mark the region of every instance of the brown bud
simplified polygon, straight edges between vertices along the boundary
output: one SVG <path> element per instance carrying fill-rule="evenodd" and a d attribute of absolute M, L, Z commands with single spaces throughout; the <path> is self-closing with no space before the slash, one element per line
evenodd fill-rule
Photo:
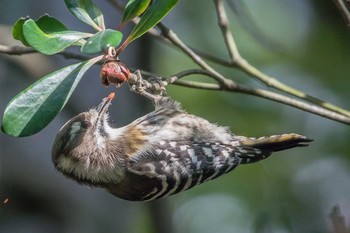
<path fill-rule="evenodd" d="M 101 81 L 103 85 L 108 86 L 111 84 L 115 84 L 118 88 L 121 85 L 130 78 L 130 72 L 126 66 L 122 63 L 116 60 L 107 60 L 102 66 L 102 68 L 100 73 Z"/>

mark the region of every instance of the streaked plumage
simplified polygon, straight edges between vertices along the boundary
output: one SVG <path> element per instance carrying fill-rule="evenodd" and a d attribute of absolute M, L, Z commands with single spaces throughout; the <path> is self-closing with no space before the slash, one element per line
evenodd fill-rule
<path fill-rule="evenodd" d="M 113 96 L 104 99 L 98 108 L 80 114 L 74 117 L 65 124 L 56 137 L 52 151 L 53 161 L 57 169 L 67 176 L 79 182 L 93 186 L 104 188 L 114 195 L 121 198 L 134 201 L 151 200 L 168 196 L 191 188 L 197 185 L 216 178 L 232 170 L 240 164 L 256 162 L 268 157 L 273 152 L 301 146 L 306 146 L 311 140 L 303 136 L 295 134 L 287 134 L 258 138 L 249 138 L 232 134 L 227 128 L 215 125 L 202 118 L 189 114 L 182 110 L 179 104 L 167 97 L 160 98 L 155 104 L 157 109 L 150 113 L 121 128 L 114 128 L 110 126 L 107 111 Z"/>

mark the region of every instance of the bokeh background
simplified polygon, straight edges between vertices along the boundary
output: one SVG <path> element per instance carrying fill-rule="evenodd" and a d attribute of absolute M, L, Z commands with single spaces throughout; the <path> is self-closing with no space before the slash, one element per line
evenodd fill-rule
<path fill-rule="evenodd" d="M 329 215 L 334 207 L 338 206 L 345 218 L 346 223 L 350 228 L 350 127 L 345 125 L 269 101 L 246 95 L 213 91 L 197 90 L 173 86 L 168 88 L 169 95 L 180 102 L 188 112 L 201 116 L 213 122 L 230 127 L 235 134 L 255 136 L 293 132 L 303 134 L 315 140 L 311 146 L 278 153 L 266 160 L 255 164 L 241 166 L 228 175 L 164 200 L 147 203 L 137 203 L 121 200 L 101 190 L 87 188 L 65 178 L 55 170 L 51 160 L 51 146 L 57 132 L 69 118 L 98 104 L 101 99 L 112 91 L 117 91 L 117 98 L 111 109 L 112 118 L 117 125 L 122 126 L 152 110 L 152 105 L 141 97 L 129 92 L 126 85 L 120 89 L 106 88 L 100 84 L 99 67 L 94 67 L 84 77 L 64 110 L 41 133 L 25 138 L 13 138 L 0 132 L 0 232 L 12 233 L 45 232 L 91 233 L 100 232 L 144 233 L 153 232 L 227 233 L 231 232 L 244 233 L 252 232 L 271 233 L 299 232 L 304 233 L 334 232 Z M 349 109 L 350 85 L 350 40 L 349 31 L 332 1 L 302 0 L 242 0 L 237 12 L 226 5 L 237 45 L 243 56 L 262 71 L 277 78 L 281 81 L 312 95 Z M 222 58 L 228 58 L 217 24 L 213 1 L 192 0 L 180 2 L 164 21 L 171 28 L 190 46 Z M 58 56 L 49 57 L 37 54 L 18 56 L 0 55 L 0 112 L 1 116 L 9 100 L 37 79 L 59 68 L 78 61 Z M 131 67 L 148 70 L 163 75 L 168 75 L 196 66 L 179 51 L 145 36 L 129 46 L 121 56 L 122 60 Z M 72 29 L 83 31 L 93 30 L 74 18 L 65 7 L 64 1 L 16 0 L 8 1 L 0 0 L 0 44 L 13 45 L 18 43 L 11 38 L 11 26 L 18 18 L 28 15 L 34 19 L 46 13 L 59 19 Z M 106 1 L 95 1 L 104 13 L 107 27 L 116 28 L 122 15 Z M 213 65 L 221 72 L 238 82 L 255 87 L 264 86 L 238 71 Z M 248 11 L 249 17 L 241 16 Z M 124 33 L 131 29 L 126 27 Z"/>

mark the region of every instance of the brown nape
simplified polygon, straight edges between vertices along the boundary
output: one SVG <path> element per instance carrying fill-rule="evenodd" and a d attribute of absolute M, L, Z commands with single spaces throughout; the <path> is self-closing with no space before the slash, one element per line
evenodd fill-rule
<path fill-rule="evenodd" d="M 117 144 L 115 141 L 111 142 L 113 144 L 118 146 L 125 156 L 130 158 L 133 156 L 138 154 L 137 152 L 143 148 L 147 142 L 147 135 L 140 127 L 136 126 L 132 127 L 128 127 L 122 137 L 117 140 L 121 140 Z"/>

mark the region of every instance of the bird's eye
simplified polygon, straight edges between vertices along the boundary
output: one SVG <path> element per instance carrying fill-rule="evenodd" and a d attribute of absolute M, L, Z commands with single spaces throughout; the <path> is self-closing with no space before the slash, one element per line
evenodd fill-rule
<path fill-rule="evenodd" d="M 90 121 L 82 121 L 81 123 L 81 127 L 84 129 L 92 128 L 91 127 L 92 125 Z"/>

